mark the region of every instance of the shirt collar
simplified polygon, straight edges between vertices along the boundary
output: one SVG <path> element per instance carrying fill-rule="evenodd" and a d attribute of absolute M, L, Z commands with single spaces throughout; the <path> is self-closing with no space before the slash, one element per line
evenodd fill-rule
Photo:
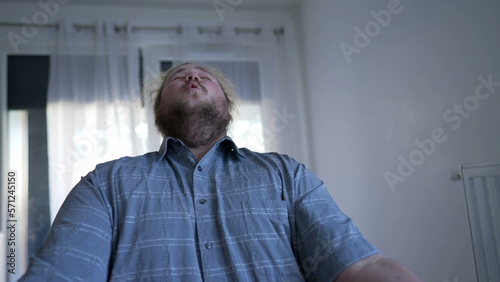
<path fill-rule="evenodd" d="M 234 142 L 231 137 L 227 136 L 226 136 L 214 145 L 222 149 L 228 150 L 232 152 L 236 153 L 236 155 L 242 158 L 246 159 L 246 158 Z M 178 139 L 171 137 L 165 137 L 163 140 L 158 152 L 160 156 L 160 158 L 164 158 L 168 151 L 168 148 L 172 146 L 185 146 L 183 142 L 179 139 Z"/>
<path fill-rule="evenodd" d="M 246 158 L 242 153 L 238 147 L 234 142 L 231 137 L 227 136 L 217 143 L 222 147 L 224 146 L 228 146 L 224 148 L 226 148 L 230 150 L 232 152 L 236 153 L 236 155 L 242 158 L 246 159 Z"/>

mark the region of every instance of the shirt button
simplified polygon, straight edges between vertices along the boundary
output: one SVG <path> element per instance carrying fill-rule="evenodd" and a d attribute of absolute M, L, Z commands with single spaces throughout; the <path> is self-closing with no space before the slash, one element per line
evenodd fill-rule
<path fill-rule="evenodd" d="M 201 199 L 200 198 L 199 203 L 202 204 L 206 203 L 206 199 Z"/>
<path fill-rule="evenodd" d="M 212 247 L 212 243 L 206 243 L 205 246 L 206 249 L 211 249 Z"/>
<path fill-rule="evenodd" d="M 181 147 L 181 144 L 178 140 L 176 143 L 177 147 Z"/>
<path fill-rule="evenodd" d="M 199 170 L 197 171 L 202 171 L 202 167 L 200 166 L 199 165 L 197 169 Z"/>

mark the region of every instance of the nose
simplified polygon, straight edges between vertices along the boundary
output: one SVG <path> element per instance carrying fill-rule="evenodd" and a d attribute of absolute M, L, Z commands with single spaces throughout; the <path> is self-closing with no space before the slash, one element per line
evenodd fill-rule
<path fill-rule="evenodd" d="M 198 80 L 198 82 L 200 81 L 200 77 L 198 75 L 195 71 L 188 71 L 186 75 L 186 81 L 194 80 Z"/>

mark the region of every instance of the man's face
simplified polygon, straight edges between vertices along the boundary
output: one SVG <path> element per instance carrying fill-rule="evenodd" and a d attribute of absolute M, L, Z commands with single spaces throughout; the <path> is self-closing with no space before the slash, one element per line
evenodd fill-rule
<path fill-rule="evenodd" d="M 159 104 L 155 114 L 155 122 L 161 133 L 165 136 L 169 136 L 181 139 L 190 147 L 196 147 L 211 144 L 224 136 L 227 132 L 227 127 L 232 119 L 224 93 L 216 78 L 203 68 L 193 64 L 186 64 L 174 68 L 164 83 L 160 98 Z"/>
<path fill-rule="evenodd" d="M 182 65 L 173 70 L 172 72 L 165 82 L 161 95 L 162 94 L 160 107 L 164 110 L 170 109 L 172 105 L 177 105 L 182 104 L 189 112 L 189 109 L 195 108 L 201 104 L 207 103 L 214 104 L 219 111 L 224 112 L 228 111 L 225 95 L 216 78 L 203 68 L 193 64 L 185 64 L 187 65 Z"/>

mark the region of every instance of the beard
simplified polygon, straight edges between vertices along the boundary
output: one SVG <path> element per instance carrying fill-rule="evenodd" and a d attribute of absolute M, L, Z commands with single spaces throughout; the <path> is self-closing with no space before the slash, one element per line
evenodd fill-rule
<path fill-rule="evenodd" d="M 205 102 L 189 108 L 186 103 L 180 102 L 173 105 L 168 109 L 161 109 L 156 113 L 155 122 L 160 132 L 165 136 L 177 138 L 183 141 L 186 146 L 194 148 L 210 145 L 224 137 L 227 133 L 228 126 L 232 119 L 232 117 L 228 111 L 227 107 L 222 111 L 218 109 L 215 103 L 211 103 Z"/>

